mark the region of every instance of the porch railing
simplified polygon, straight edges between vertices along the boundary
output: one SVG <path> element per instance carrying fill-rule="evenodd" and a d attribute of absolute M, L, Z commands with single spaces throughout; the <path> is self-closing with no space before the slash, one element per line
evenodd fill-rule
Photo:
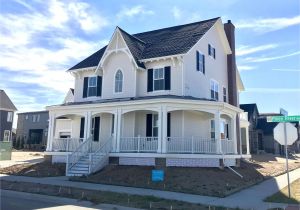
<path fill-rule="evenodd" d="M 158 148 L 158 138 L 156 137 L 121 137 L 120 142 L 120 152 L 157 152 Z"/>
<path fill-rule="evenodd" d="M 216 141 L 213 139 L 204 138 L 198 137 L 168 137 L 167 140 L 167 153 L 194 153 L 199 154 L 204 153 L 202 154 L 210 153 L 208 154 L 214 153 L 215 155 L 216 151 Z"/>
<path fill-rule="evenodd" d="M 78 147 L 83 141 L 85 139 L 81 138 L 55 138 L 53 141 L 52 150 L 54 151 L 67 152 L 71 151 L 75 151 Z"/>
<path fill-rule="evenodd" d="M 226 139 L 222 139 L 221 142 L 221 152 L 224 154 L 233 154 L 234 152 L 234 144 L 233 140 Z"/>

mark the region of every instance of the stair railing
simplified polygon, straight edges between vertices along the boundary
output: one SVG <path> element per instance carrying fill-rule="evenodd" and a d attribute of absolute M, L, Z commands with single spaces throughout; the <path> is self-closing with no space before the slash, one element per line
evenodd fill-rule
<path fill-rule="evenodd" d="M 102 145 L 101 145 L 99 149 L 89 155 L 90 164 L 89 165 L 89 174 L 92 173 L 93 173 L 101 169 L 107 165 L 108 163 L 108 156 L 112 149 L 112 137 L 111 137 Z"/>
<path fill-rule="evenodd" d="M 78 162 L 80 158 L 88 154 L 91 148 L 92 138 L 92 136 L 90 136 L 87 140 L 81 143 L 75 151 L 70 154 L 67 155 L 66 174 L 68 174 L 68 171 Z"/>

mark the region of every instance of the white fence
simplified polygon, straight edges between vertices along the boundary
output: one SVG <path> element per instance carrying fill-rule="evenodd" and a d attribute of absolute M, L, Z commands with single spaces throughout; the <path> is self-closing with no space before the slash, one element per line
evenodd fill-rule
<path fill-rule="evenodd" d="M 216 142 L 214 139 L 210 139 L 197 137 L 168 137 L 167 140 L 167 153 L 202 153 L 207 154 L 205 153 L 211 154 L 211 153 L 215 154 L 216 152 Z"/>
<path fill-rule="evenodd" d="M 54 140 L 53 138 L 52 151 L 58 151 L 62 152 L 75 151 L 78 147 L 83 141 L 83 139 L 81 138 L 55 138 Z"/>
<path fill-rule="evenodd" d="M 120 142 L 120 152 L 157 152 L 158 148 L 158 138 L 156 137 L 121 137 Z"/>

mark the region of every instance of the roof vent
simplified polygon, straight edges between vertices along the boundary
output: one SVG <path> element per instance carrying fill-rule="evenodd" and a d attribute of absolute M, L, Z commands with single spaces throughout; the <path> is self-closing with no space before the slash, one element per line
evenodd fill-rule
<path fill-rule="evenodd" d="M 228 20 L 228 23 L 231 23 L 231 20 Z"/>

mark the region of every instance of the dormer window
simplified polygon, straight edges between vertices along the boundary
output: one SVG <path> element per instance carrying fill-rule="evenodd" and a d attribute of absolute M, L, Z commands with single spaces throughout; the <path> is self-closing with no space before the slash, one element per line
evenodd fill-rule
<path fill-rule="evenodd" d="M 99 96 L 101 96 L 102 88 L 102 77 L 100 76 L 92 76 L 90 77 L 84 77 L 83 88 L 83 98 Z"/>
<path fill-rule="evenodd" d="M 166 66 L 162 68 L 148 69 L 148 70 L 147 92 L 150 92 L 164 90 L 171 90 L 171 68 L 170 66 Z"/>
<path fill-rule="evenodd" d="M 123 74 L 121 70 L 118 70 L 115 76 L 115 93 L 120 93 L 122 92 L 123 82 Z"/>
<path fill-rule="evenodd" d="M 89 77 L 88 82 L 88 97 L 95 96 L 96 96 L 97 90 L 97 77 Z"/>
<path fill-rule="evenodd" d="M 153 83 L 154 91 L 160 90 L 164 90 L 165 88 L 164 89 L 165 84 L 164 79 L 164 68 L 157 68 L 159 69 L 154 69 L 154 76 Z"/>

